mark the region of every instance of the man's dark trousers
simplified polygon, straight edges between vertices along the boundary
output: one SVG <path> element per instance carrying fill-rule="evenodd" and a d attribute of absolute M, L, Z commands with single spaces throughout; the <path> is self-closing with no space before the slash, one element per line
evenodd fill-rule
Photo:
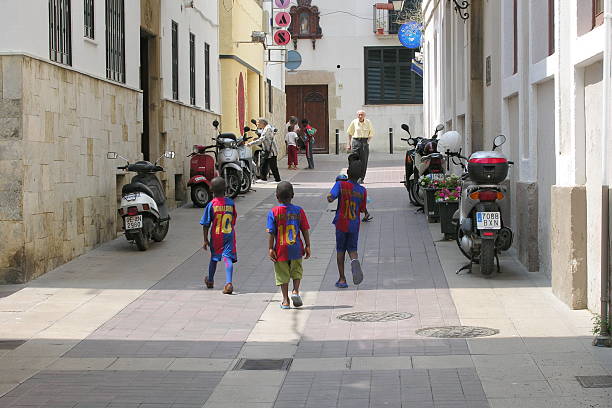
<path fill-rule="evenodd" d="M 362 173 L 361 180 L 363 181 L 366 175 L 369 155 L 369 144 L 367 138 L 353 138 L 351 145 L 352 152 L 358 155 L 362 165 Z"/>

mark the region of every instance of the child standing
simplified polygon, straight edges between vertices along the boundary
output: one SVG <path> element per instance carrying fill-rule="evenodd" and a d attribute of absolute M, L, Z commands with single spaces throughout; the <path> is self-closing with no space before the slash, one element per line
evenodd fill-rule
<path fill-rule="evenodd" d="M 289 281 L 293 279 L 293 289 L 291 297 L 294 307 L 300 307 L 303 303 L 299 293 L 299 288 L 303 274 L 302 257 L 308 259 L 311 254 L 310 250 L 309 225 L 305 212 L 302 208 L 291 203 L 294 196 L 293 187 L 289 182 L 283 181 L 277 185 L 276 196 L 280 205 L 271 209 L 268 215 L 267 224 L 267 231 L 269 235 L 269 255 L 274 264 L 276 285 L 281 287 L 283 298 L 281 309 L 290 309 L 288 290 Z M 300 236 L 300 232 L 303 238 L 304 244 Z"/>
<path fill-rule="evenodd" d="M 285 139 L 287 144 L 288 168 L 290 170 L 297 170 L 298 160 L 298 150 L 297 141 L 299 137 L 295 131 L 295 127 L 293 125 L 289 125 L 288 129 L 288 133 L 286 135 Z"/>
<path fill-rule="evenodd" d="M 353 277 L 353 283 L 357 285 L 361 283 L 363 279 L 363 274 L 357 252 L 360 223 L 360 213 L 365 212 L 367 197 L 367 190 L 357 182 L 361 174 L 361 161 L 353 161 L 349 164 L 348 171 L 348 181 L 343 180 L 337 181 L 330 192 L 327 196 L 328 202 L 332 202 L 338 198 L 338 205 L 335 217 L 333 221 L 336 227 L 337 262 L 339 274 L 339 279 L 334 286 L 341 288 L 348 288 L 344 271 L 345 253 L 348 252 L 351 260 L 351 270 Z"/>
<path fill-rule="evenodd" d="M 223 290 L 223 294 L 232 294 L 233 290 L 232 278 L 233 276 L 233 263 L 237 262 L 235 231 L 234 230 L 237 215 L 234 203 L 231 199 L 224 197 L 226 189 L 226 184 L 224 179 L 220 177 L 215 177 L 211 182 L 211 187 L 214 197 L 206 207 L 200 223 L 203 227 L 203 232 L 204 238 L 203 247 L 206 251 L 210 246 L 211 254 L 208 275 L 205 279 L 205 286 L 211 290 L 214 286 L 214 276 L 216 271 L 217 263 L 223 259 L 226 271 L 226 283 Z M 209 229 L 210 231 L 210 241 L 209 238 Z"/>

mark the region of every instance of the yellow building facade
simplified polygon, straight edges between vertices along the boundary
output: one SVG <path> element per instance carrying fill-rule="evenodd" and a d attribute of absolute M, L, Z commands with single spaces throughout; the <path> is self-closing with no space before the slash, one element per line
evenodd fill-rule
<path fill-rule="evenodd" d="M 221 125 L 222 131 L 240 134 L 243 127 L 248 126 L 251 119 L 265 116 L 264 71 L 264 52 L 262 43 L 250 43 L 252 31 L 263 31 L 263 23 L 264 13 L 260 1 L 254 0 L 242 0 L 234 2 L 219 1 L 220 33 L 220 60 L 223 119 Z"/>

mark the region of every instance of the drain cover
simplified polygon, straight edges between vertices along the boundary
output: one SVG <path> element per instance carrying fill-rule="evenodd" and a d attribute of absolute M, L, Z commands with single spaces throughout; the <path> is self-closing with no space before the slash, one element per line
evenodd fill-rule
<path fill-rule="evenodd" d="M 239 360 L 237 364 L 235 365 L 234 370 L 277 370 L 284 371 L 288 370 L 292 362 L 292 358 L 284 359 L 248 359 L 244 358 Z"/>
<path fill-rule="evenodd" d="M 338 316 L 338 319 L 346 321 L 355 322 L 383 322 L 403 320 L 413 317 L 413 314 L 409 313 L 401 312 L 355 312 L 351 313 L 345 314 Z"/>
<path fill-rule="evenodd" d="M 603 376 L 576 376 L 576 378 L 583 388 L 612 388 L 612 376 L 601 375 Z"/>
<path fill-rule="evenodd" d="M 417 335 L 428 337 L 443 338 L 468 338 L 492 336 L 499 333 L 499 330 L 484 327 L 466 326 L 445 326 L 443 327 L 433 327 L 420 329 L 416 331 Z"/>
<path fill-rule="evenodd" d="M 20 346 L 26 342 L 25 340 L 1 340 L 0 343 L 0 349 L 5 350 L 11 350 L 15 349 Z"/>

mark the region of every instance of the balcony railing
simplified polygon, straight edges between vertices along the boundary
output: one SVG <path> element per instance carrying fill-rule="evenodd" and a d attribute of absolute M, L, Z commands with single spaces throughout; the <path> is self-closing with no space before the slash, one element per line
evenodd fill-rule
<path fill-rule="evenodd" d="M 390 35 L 397 34 L 401 25 L 397 21 L 400 12 L 393 9 L 393 4 L 389 3 L 376 3 L 373 7 L 373 32 L 378 35 Z"/>

